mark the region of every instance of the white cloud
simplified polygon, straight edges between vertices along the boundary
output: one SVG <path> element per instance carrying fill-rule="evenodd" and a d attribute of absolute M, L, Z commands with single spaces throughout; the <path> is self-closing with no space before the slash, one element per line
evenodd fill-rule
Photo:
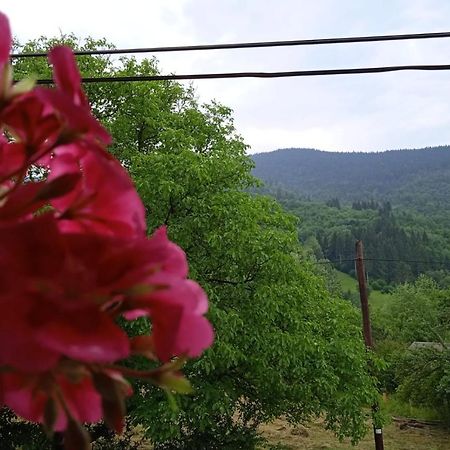
<path fill-rule="evenodd" d="M 319 0 L 264 0 L 231 0 L 214 2 L 210 0 L 130 0 L 125 3 L 81 0 L 71 6 L 65 2 L 45 0 L 25 4 L 12 0 L 3 0 L 0 8 L 10 16 L 14 32 L 22 41 L 34 37 L 72 31 L 81 36 L 105 37 L 118 46 L 127 47 L 308 38 L 355 35 L 437 31 L 447 30 L 450 22 L 450 3 L 446 0 L 380 0 L 376 2 Z M 238 128 L 255 152 L 289 146 L 302 146 L 339 150 L 369 150 L 450 143 L 450 73 L 420 73 L 408 72 L 395 74 L 264 80 L 251 79 L 202 81 L 195 82 L 200 98 L 205 101 L 215 98 L 234 109 Z M 230 51 L 158 54 L 162 71 L 180 73 L 249 70 L 285 70 L 406 64 L 412 63 L 421 64 L 447 63 L 447 56 L 450 52 L 450 39 L 436 40 Z"/>

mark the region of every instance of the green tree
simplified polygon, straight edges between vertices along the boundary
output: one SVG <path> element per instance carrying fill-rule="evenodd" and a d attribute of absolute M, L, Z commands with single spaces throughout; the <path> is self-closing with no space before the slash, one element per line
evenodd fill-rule
<path fill-rule="evenodd" d="M 399 397 L 404 401 L 417 405 L 431 407 L 435 409 L 443 419 L 446 426 L 450 427 L 450 348 L 442 349 L 427 348 L 409 352 L 405 355 L 397 366 L 397 378 L 401 380 L 398 390 Z"/>
<path fill-rule="evenodd" d="M 445 338 L 448 334 L 449 329 L 448 310 L 448 291 L 440 289 L 436 282 L 422 274 L 414 283 L 406 283 L 397 287 L 393 292 L 391 299 L 383 310 L 381 319 L 389 337 L 394 340 L 408 344 L 414 341 L 426 341 L 437 342 Z"/>
<path fill-rule="evenodd" d="M 364 409 L 376 396 L 372 380 L 367 373 L 367 359 L 361 336 L 357 312 L 350 304 L 328 293 L 323 279 L 316 275 L 303 257 L 297 239 L 296 220 L 284 212 L 274 200 L 247 192 L 256 183 L 251 174 L 252 162 L 245 153 L 246 145 L 235 130 L 230 109 L 218 104 L 198 105 L 193 90 L 172 82 L 147 82 L 141 83 L 90 85 L 88 93 L 94 105 L 94 111 L 112 132 L 114 143 L 111 149 L 130 171 L 147 209 L 149 231 L 166 224 L 171 238 L 185 249 L 190 263 L 191 276 L 206 288 L 210 301 L 210 316 L 216 331 L 215 345 L 200 359 L 189 363 L 185 370 L 196 389 L 195 395 L 177 398 L 179 413 L 169 409 L 162 393 L 151 386 L 136 384 L 136 394 L 130 401 L 130 421 L 144 425 L 149 435 L 159 448 L 253 448 L 257 439 L 256 430 L 259 424 L 283 415 L 293 422 L 324 414 L 327 425 L 340 436 L 350 436 L 357 441 L 366 429 Z M 108 58 L 79 58 L 84 75 L 133 75 L 143 73 L 158 73 L 155 61 L 124 58 L 114 61 Z M 16 73 L 47 75 L 45 62 L 19 61 L 15 63 Z M 18 49 L 47 48 L 52 41 L 41 39 Z M 105 44 L 88 40 L 84 45 L 89 48 Z M 75 38 L 69 35 L 68 40 L 79 47 Z"/>
<path fill-rule="evenodd" d="M 380 378 L 384 389 L 390 392 L 396 392 L 398 399 L 410 404 L 434 408 L 449 425 L 450 415 L 449 403 L 450 393 L 449 349 L 447 343 L 449 336 L 449 290 L 440 288 L 436 282 L 425 276 L 421 276 L 413 283 L 407 283 L 395 288 L 389 301 L 382 309 L 375 311 L 374 320 L 376 334 L 378 338 L 377 352 L 386 361 L 386 366 Z M 428 341 L 424 348 L 412 350 L 408 347 L 415 341 Z"/>

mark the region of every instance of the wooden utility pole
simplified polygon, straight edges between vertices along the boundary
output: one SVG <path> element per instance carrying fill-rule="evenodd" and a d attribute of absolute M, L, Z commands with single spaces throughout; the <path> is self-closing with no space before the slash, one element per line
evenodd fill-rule
<path fill-rule="evenodd" d="M 356 241 L 356 271 L 359 287 L 361 308 L 362 314 L 363 332 L 366 348 L 373 349 L 373 344 L 370 320 L 369 312 L 368 297 L 363 254 L 363 244 L 361 240 Z"/>
<path fill-rule="evenodd" d="M 356 241 L 356 257 L 355 261 L 356 267 L 356 271 L 359 287 L 360 297 L 362 316 L 363 332 L 366 348 L 372 351 L 373 347 L 373 343 L 370 320 L 368 298 L 367 287 L 364 264 L 363 248 L 363 244 L 361 240 Z M 384 450 L 383 435 L 382 428 L 377 428 L 374 422 L 373 428 L 374 433 L 375 450 Z M 378 403 L 375 403 L 372 407 L 372 414 L 375 415 L 379 409 Z"/>

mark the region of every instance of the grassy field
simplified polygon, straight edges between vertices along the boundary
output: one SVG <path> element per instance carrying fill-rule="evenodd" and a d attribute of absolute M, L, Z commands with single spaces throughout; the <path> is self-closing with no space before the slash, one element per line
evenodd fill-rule
<path fill-rule="evenodd" d="M 370 430 L 364 439 L 357 446 L 352 446 L 349 441 L 339 442 L 333 434 L 325 429 L 322 423 L 318 421 L 304 426 L 292 427 L 283 420 L 277 420 L 273 423 L 261 426 L 262 435 L 268 440 L 268 444 L 260 449 L 275 450 L 298 450 L 302 449 L 313 450 L 374 450 L 373 434 Z M 384 429 L 384 444 L 386 450 L 450 450 L 450 434 L 444 430 L 434 427 L 401 429 L 397 424 L 392 423 Z"/>
<path fill-rule="evenodd" d="M 356 280 L 356 279 L 345 273 L 338 271 L 336 271 L 337 277 L 342 287 L 342 291 L 358 292 L 358 284 Z"/>
<path fill-rule="evenodd" d="M 337 277 L 342 287 L 342 290 L 345 292 L 349 291 L 356 294 L 358 293 L 358 284 L 356 279 L 345 273 L 337 271 Z M 385 303 L 389 301 L 390 297 L 390 294 L 386 294 L 376 290 L 371 290 L 370 292 L 369 301 L 372 307 L 377 308 L 382 308 Z"/>
<path fill-rule="evenodd" d="M 372 429 L 368 429 L 367 435 L 361 442 L 354 446 L 348 441 L 339 442 L 332 432 L 325 429 L 323 423 L 319 420 L 295 427 L 291 426 L 283 419 L 278 419 L 273 422 L 260 427 L 261 434 L 268 441 L 262 446 L 258 447 L 259 450 L 373 450 L 374 446 Z M 383 429 L 385 450 L 450 450 L 450 434 L 445 430 L 435 427 L 401 429 L 397 424 L 392 423 Z M 133 440 L 134 448 L 141 450 L 153 450 L 153 446 L 142 439 L 140 430 L 136 430 L 136 434 Z"/>

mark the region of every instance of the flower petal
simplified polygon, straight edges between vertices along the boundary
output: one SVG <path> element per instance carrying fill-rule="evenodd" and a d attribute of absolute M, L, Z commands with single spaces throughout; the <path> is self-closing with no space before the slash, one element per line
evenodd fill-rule
<path fill-rule="evenodd" d="M 75 105 L 89 107 L 87 99 L 81 87 L 81 78 L 75 59 L 73 52 L 68 46 L 55 46 L 49 53 L 48 57 L 49 61 L 53 66 L 53 77 L 56 84 L 59 89 L 70 97 L 72 101 Z"/>
<path fill-rule="evenodd" d="M 0 12 L 0 37 L 1 35 L 0 42 L 0 68 L 4 66 L 8 62 L 12 39 L 11 31 L 10 28 L 9 21 L 6 15 Z"/>
<path fill-rule="evenodd" d="M 48 311 L 48 320 L 42 326 L 35 330 L 36 340 L 45 347 L 73 359 L 86 362 L 111 363 L 127 357 L 131 351 L 127 335 L 113 321 L 106 313 L 99 311 L 97 307 L 77 308 L 79 309 L 62 308 L 58 311 Z"/>

